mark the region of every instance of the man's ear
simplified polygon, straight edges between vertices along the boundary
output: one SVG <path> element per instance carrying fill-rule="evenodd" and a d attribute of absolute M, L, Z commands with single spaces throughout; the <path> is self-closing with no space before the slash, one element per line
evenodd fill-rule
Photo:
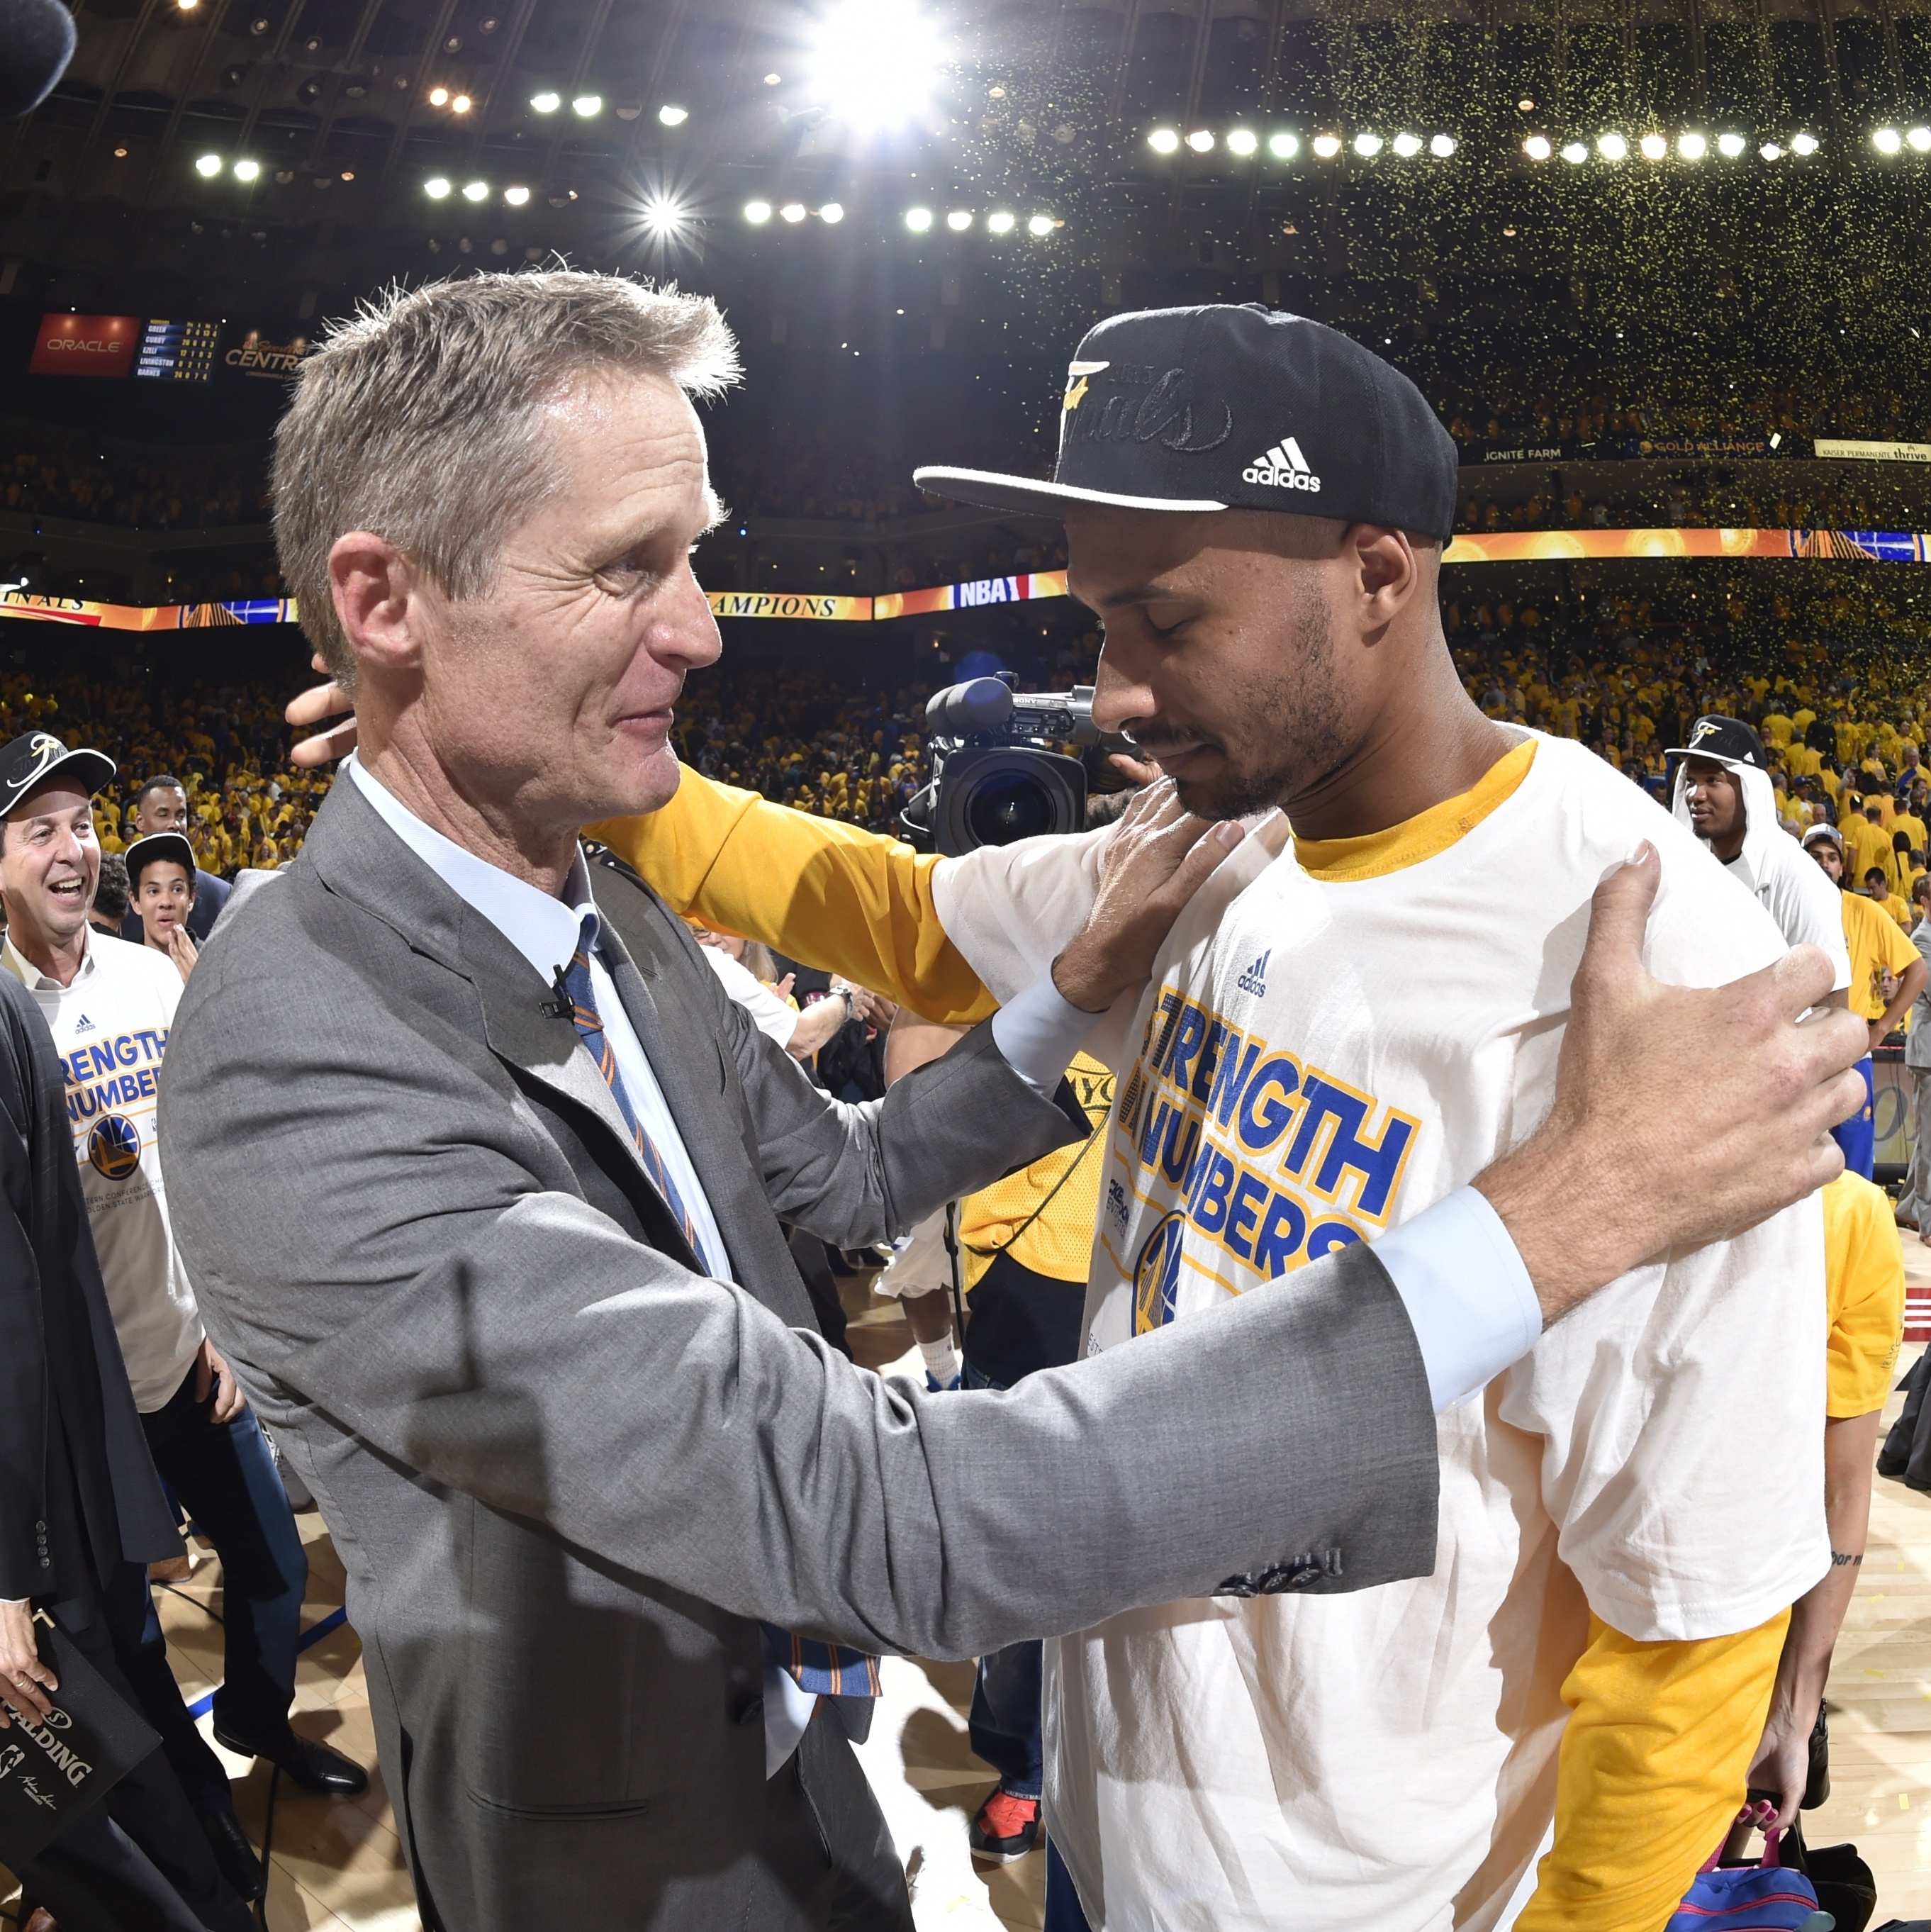
<path fill-rule="evenodd" d="M 1366 524 L 1351 526 L 1345 541 L 1354 554 L 1364 631 L 1378 637 L 1412 600 L 1423 578 L 1422 561 L 1408 536 L 1402 530 Z"/>
<path fill-rule="evenodd" d="M 392 672 L 415 668 L 421 659 L 423 580 L 412 560 L 388 539 L 360 530 L 338 538 L 331 548 L 328 562 L 331 596 L 338 621 L 358 661 L 367 669 Z"/>

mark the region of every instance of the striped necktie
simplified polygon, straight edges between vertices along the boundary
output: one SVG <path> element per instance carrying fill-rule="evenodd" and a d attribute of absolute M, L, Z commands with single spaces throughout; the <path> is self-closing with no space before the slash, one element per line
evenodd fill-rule
<path fill-rule="evenodd" d="M 593 910 L 583 914 L 578 948 L 559 976 L 559 989 L 568 1004 L 577 1032 L 609 1087 L 648 1174 L 682 1230 L 701 1268 L 717 1272 L 704 1251 L 697 1228 L 660 1151 L 640 1123 L 628 1096 L 595 1000 L 589 962 L 599 938 L 600 916 Z M 880 1690 L 879 1660 L 858 1650 L 799 1636 L 769 1623 L 761 1624 L 769 1657 L 806 1691 L 821 1695 L 877 1696 Z"/>

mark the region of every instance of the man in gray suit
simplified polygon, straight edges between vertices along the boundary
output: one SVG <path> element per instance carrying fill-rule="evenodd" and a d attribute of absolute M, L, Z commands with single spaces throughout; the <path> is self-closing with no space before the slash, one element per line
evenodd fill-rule
<path fill-rule="evenodd" d="M 1456 1249 L 1438 1212 L 1184 1325 L 999 1394 L 932 1400 L 855 1370 L 819 1338 L 777 1217 L 845 1246 L 878 1239 L 1078 1132 L 1046 1096 L 1092 1017 L 1142 976 L 1178 907 L 1239 835 L 1157 802 L 1120 839 L 1092 919 L 1036 988 L 874 1106 L 831 1103 L 734 1007 L 661 904 L 620 944 L 598 917 L 577 838 L 584 824 L 661 806 L 676 786 L 671 704 L 718 640 L 688 554 L 715 512 L 690 403 L 735 374 L 730 340 L 709 304 L 594 276 L 484 276 L 397 296 L 343 328 L 307 362 L 277 447 L 277 541 L 310 634 L 355 697 L 361 742 L 292 869 L 236 912 L 202 956 L 170 1042 L 163 1130 L 179 1236 L 210 1330 L 319 1502 L 347 1568 L 384 1768 L 427 1924 L 451 1931 L 909 1926 L 904 1878 L 826 1691 L 862 1691 L 880 1650 L 962 1657 L 1187 1594 L 1360 1588 L 1427 1570 L 1435 1551 L 1435 1407 L 1486 1380 L 1572 1303 L 1663 1246 L 1745 1226 L 1825 1178 L 1856 1042 L 1794 1020 L 1828 986 L 1828 969 L 1801 956 L 1725 994 L 1666 994 L 1633 966 L 1651 872 L 1611 882 L 1549 1127 L 1483 1178 L 1495 1239 Z M 1696 1063 L 1714 1145 L 1651 1155 L 1651 1094 Z"/>

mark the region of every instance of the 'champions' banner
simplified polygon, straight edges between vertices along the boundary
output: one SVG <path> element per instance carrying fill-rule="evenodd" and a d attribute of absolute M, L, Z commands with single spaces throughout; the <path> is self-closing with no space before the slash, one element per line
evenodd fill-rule
<path fill-rule="evenodd" d="M 232 626 L 289 623 L 297 622 L 296 604 L 293 599 L 267 598 L 151 607 L 127 606 L 77 599 L 34 596 L 16 590 L 0 591 L 0 616 L 59 623 L 115 631 L 151 632 Z"/>
<path fill-rule="evenodd" d="M 1911 562 L 1931 561 L 1931 536 L 1915 532 L 1701 528 L 1594 530 L 1468 534 L 1455 537 L 1443 556 L 1445 564 L 1623 559 L 1660 559 L 1699 557 L 1832 559 Z"/>

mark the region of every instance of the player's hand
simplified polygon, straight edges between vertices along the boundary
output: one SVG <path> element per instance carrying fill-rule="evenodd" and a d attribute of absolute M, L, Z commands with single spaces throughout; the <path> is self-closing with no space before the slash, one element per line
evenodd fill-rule
<path fill-rule="evenodd" d="M 1733 1237 L 1807 1195 L 1843 1171 L 1843 1159 L 1828 1131 L 1865 1104 L 1857 1064 L 1868 1050 L 1866 1024 L 1840 1008 L 1825 1008 L 1833 976 L 1825 953 L 1801 946 L 1760 972 L 1711 990 L 1675 987 L 1655 981 L 1642 966 L 1640 948 L 1660 872 L 1654 849 L 1646 844 L 1597 889 L 1559 1061 L 1555 1099 L 1549 1118 L 1524 1144 L 1476 1179 L 1514 1238 L 1549 1322 L 1627 1271 L 1678 1248 Z M 1657 1120 L 1693 1096 L 1698 1128 L 1694 1134 L 1657 1132 Z"/>
<path fill-rule="evenodd" d="M 58 1679 L 41 1660 L 35 1640 L 30 1604 L 28 1601 L 0 1600 L 0 1731 L 10 1727 L 7 1706 L 16 1714 L 43 1720 L 53 1708 L 48 1694 L 58 1690 Z"/>
<path fill-rule="evenodd" d="M 287 704 L 284 715 L 287 724 L 298 730 L 309 730 L 349 712 L 340 722 L 295 743 L 290 753 L 291 763 L 300 767 L 314 768 L 333 762 L 355 748 L 358 728 L 348 696 L 332 678 L 305 691 Z M 318 652 L 311 660 L 313 669 L 326 674 L 325 662 Z"/>
<path fill-rule="evenodd" d="M 1084 926 L 1052 964 L 1053 980 L 1063 997 L 1075 1007 L 1096 1013 L 1108 1010 L 1120 994 L 1144 982 L 1174 920 L 1200 886 L 1245 836 L 1237 821 L 1211 822 L 1185 812 L 1171 781 L 1163 780 L 1144 790 L 1126 809 L 1105 846 L 1099 891 Z"/>
<path fill-rule="evenodd" d="M 211 1389 L 215 1398 L 209 1418 L 216 1425 L 224 1425 L 237 1419 L 246 1410 L 247 1402 L 228 1364 L 205 1336 L 193 1363 L 193 1399 L 197 1404 L 208 1402 Z"/>
<path fill-rule="evenodd" d="M 1816 1723 L 1819 1699 L 1810 1698 L 1808 1714 L 1800 1718 L 1785 1700 L 1781 1683 L 1773 1697 L 1763 1735 L 1747 1775 L 1747 1789 L 1753 1792 L 1775 1792 L 1778 1796 L 1774 1816 L 1755 1816 L 1749 1821 L 1764 1829 L 1783 1829 L 1796 1820 L 1810 1774 L 1810 1738 Z"/>

